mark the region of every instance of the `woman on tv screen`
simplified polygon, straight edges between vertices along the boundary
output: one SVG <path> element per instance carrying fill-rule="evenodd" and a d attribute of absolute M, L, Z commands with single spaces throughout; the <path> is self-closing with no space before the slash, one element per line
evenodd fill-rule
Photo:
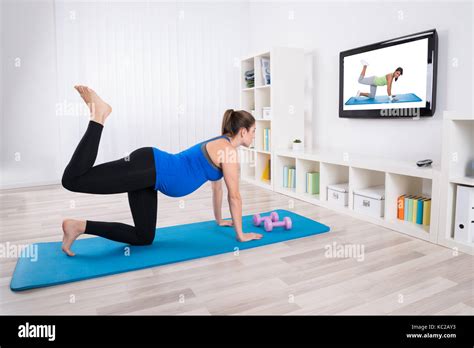
<path fill-rule="evenodd" d="M 375 98 L 376 92 L 378 86 L 387 86 L 387 93 L 389 97 L 389 102 L 397 100 L 395 95 L 391 96 L 391 89 L 393 80 L 397 81 L 400 76 L 403 75 L 403 68 L 399 67 L 392 73 L 388 73 L 382 76 L 373 76 L 365 77 L 366 70 L 368 65 L 369 65 L 367 61 L 361 60 L 363 67 L 360 75 L 358 79 L 358 82 L 365 85 L 370 85 L 370 93 L 363 92 L 357 91 L 356 97 L 363 96 L 370 98 Z"/>

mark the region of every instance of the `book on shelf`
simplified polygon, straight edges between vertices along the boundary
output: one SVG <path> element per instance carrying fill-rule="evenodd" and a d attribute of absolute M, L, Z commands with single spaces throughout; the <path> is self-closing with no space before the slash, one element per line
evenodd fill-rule
<path fill-rule="evenodd" d="M 408 220 L 408 200 L 410 196 L 406 196 L 405 194 L 404 198 L 403 213 L 402 217 L 403 215 L 403 220 Z"/>
<path fill-rule="evenodd" d="M 270 151 L 270 146 L 271 146 L 270 142 L 271 136 L 271 129 L 269 128 L 264 128 L 263 131 L 263 150 L 266 151 Z"/>
<path fill-rule="evenodd" d="M 272 175 L 271 166 L 271 158 L 268 159 L 269 176 L 269 180 L 271 180 Z"/>
<path fill-rule="evenodd" d="M 320 176 L 319 172 L 307 172 L 306 175 L 306 193 L 315 194 L 319 194 L 319 182 Z"/>
<path fill-rule="evenodd" d="M 413 198 L 409 198 L 408 201 L 408 206 L 407 221 L 410 221 L 412 219 L 413 209 Z"/>
<path fill-rule="evenodd" d="M 268 128 L 265 128 L 264 131 L 264 151 L 268 151 Z"/>
<path fill-rule="evenodd" d="M 428 198 L 423 201 L 423 210 L 424 212 L 422 220 L 423 225 L 430 225 L 430 221 L 431 205 L 431 200 L 432 199 Z"/>
<path fill-rule="evenodd" d="M 418 224 L 422 224 L 423 220 L 423 201 L 426 199 L 424 198 L 419 198 L 417 202 L 417 210 L 416 221 L 414 221 Z"/>
<path fill-rule="evenodd" d="M 418 222 L 417 221 L 418 207 L 418 201 L 422 198 L 418 197 L 414 197 L 413 200 L 413 208 L 411 219 L 410 221 L 414 223 Z"/>
<path fill-rule="evenodd" d="M 283 169 L 283 187 L 290 188 L 295 188 L 296 186 L 296 176 L 295 167 L 289 166 L 284 166 Z"/>
<path fill-rule="evenodd" d="M 268 142 L 267 140 L 268 147 L 267 151 L 270 151 L 271 147 L 271 128 L 268 128 L 267 130 L 267 134 Z"/>
<path fill-rule="evenodd" d="M 270 181 L 271 175 L 270 169 L 271 165 L 270 159 L 269 158 L 266 162 L 266 164 L 264 170 L 263 170 L 261 179 L 266 181 Z"/>
<path fill-rule="evenodd" d="M 408 221 L 416 224 L 423 225 L 429 225 L 430 223 L 431 198 L 417 195 L 408 195 L 400 195 L 397 199 L 397 219 Z"/>
<path fill-rule="evenodd" d="M 401 220 L 404 220 L 404 208 L 405 196 L 407 195 L 402 195 L 398 197 L 397 202 L 397 218 Z"/>

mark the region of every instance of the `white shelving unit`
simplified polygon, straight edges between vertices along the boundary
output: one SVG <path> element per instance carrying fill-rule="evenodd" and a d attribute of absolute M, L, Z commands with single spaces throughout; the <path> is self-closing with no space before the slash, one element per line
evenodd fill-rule
<path fill-rule="evenodd" d="M 241 179 L 263 187 L 273 189 L 274 159 L 274 148 L 281 147 L 289 147 L 293 140 L 297 138 L 303 140 L 304 134 L 304 50 L 299 48 L 276 47 L 266 51 L 241 59 L 240 80 L 240 99 L 241 109 L 251 112 L 253 109 L 256 120 L 256 135 L 254 148 L 247 148 L 241 147 Z M 262 72 L 261 58 L 266 58 L 270 60 L 270 84 L 265 84 Z M 254 69 L 254 87 L 248 89 L 245 79 L 245 72 Z M 270 151 L 264 151 L 264 138 L 263 131 L 266 127 L 270 129 Z M 270 162 L 270 180 L 262 180 L 262 174 L 269 160 Z M 263 107 L 271 107 L 271 119 L 263 119 Z"/>
<path fill-rule="evenodd" d="M 275 176 L 274 191 L 314 204 L 326 207 L 381 226 L 425 240 L 436 243 L 438 231 L 438 214 L 432 214 L 439 210 L 439 189 L 440 169 L 436 167 L 432 168 L 420 168 L 411 162 L 396 162 L 379 159 L 328 151 L 294 151 L 282 149 L 275 152 Z M 397 198 L 403 194 L 423 195 L 431 198 L 431 218 L 430 225 L 422 225 L 397 219 Z M 385 205 L 384 216 L 379 218 L 365 215 L 353 210 L 353 190 L 378 185 L 385 185 Z M 340 183 L 349 183 L 349 203 L 347 207 L 336 206 L 327 201 L 327 185 Z M 295 163 L 297 179 L 295 192 L 283 187 L 281 177 L 278 173 L 283 171 L 283 165 Z M 320 195 L 311 195 L 305 192 L 305 183 L 304 179 L 306 171 L 320 171 Z"/>
<path fill-rule="evenodd" d="M 446 112 L 443 119 L 442 170 L 441 200 L 443 203 L 440 210 L 440 225 L 438 237 L 438 243 L 451 248 L 456 248 L 460 251 L 474 255 L 474 244 L 459 242 L 454 239 L 454 221 L 456 205 L 456 193 L 458 185 L 474 186 L 474 172 L 470 166 L 474 158 L 474 117 L 462 116 Z"/>

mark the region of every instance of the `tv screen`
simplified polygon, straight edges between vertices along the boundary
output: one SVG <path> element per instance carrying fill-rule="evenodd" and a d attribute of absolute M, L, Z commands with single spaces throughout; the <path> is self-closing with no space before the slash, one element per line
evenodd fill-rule
<path fill-rule="evenodd" d="M 340 90 L 339 117 L 348 118 L 392 118 L 433 116 L 435 111 L 437 63 L 437 34 L 435 29 L 413 34 L 341 52 L 340 57 Z"/>

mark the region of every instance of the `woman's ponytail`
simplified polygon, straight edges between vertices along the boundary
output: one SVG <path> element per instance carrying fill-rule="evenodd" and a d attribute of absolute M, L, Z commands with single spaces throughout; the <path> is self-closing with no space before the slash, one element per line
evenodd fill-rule
<path fill-rule="evenodd" d="M 233 109 L 230 109 L 226 110 L 223 116 L 222 125 L 221 131 L 222 135 L 231 133 L 231 118 L 234 111 Z"/>
<path fill-rule="evenodd" d="M 237 110 L 229 109 L 224 112 L 222 123 L 222 127 L 221 131 L 222 135 L 229 134 L 233 136 L 237 134 L 241 128 L 246 128 L 248 131 L 255 123 L 255 119 L 249 112 L 242 110 Z"/>

